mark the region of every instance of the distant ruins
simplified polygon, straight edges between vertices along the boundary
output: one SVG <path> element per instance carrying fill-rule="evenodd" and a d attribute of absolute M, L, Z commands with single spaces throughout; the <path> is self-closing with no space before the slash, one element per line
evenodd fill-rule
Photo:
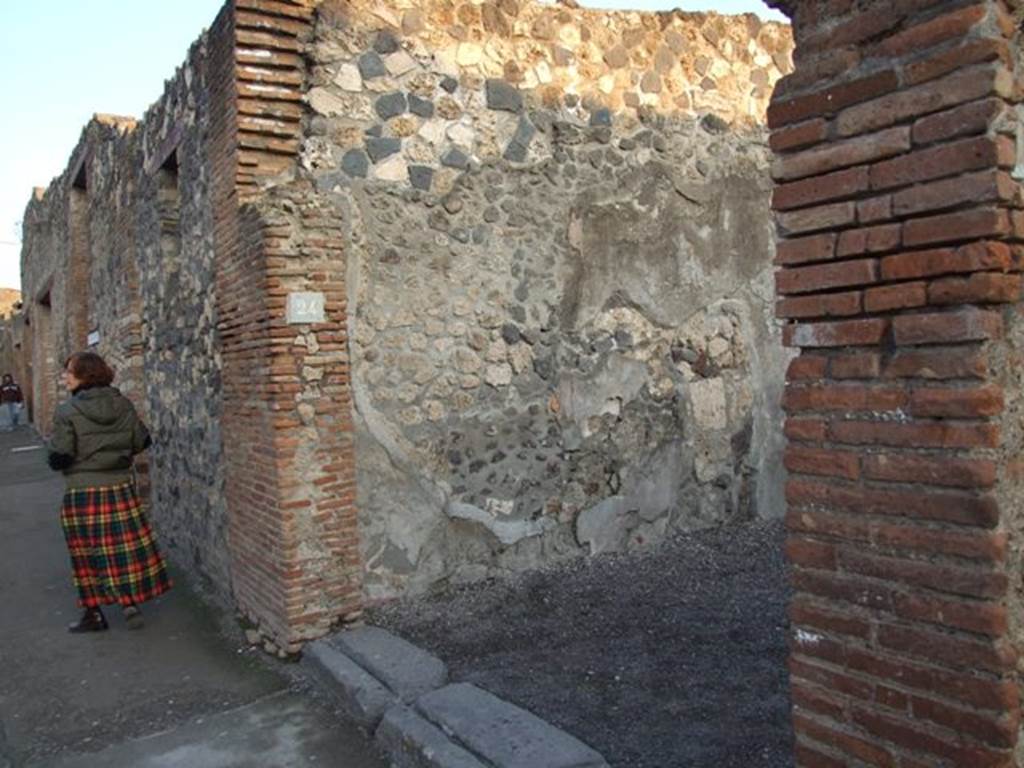
<path fill-rule="evenodd" d="M 0 375 L 7 373 L 15 373 L 18 365 L 20 356 L 16 353 L 15 340 L 15 326 L 24 321 L 20 314 L 21 302 L 21 294 L 18 290 L 0 288 Z M 15 313 L 19 314 L 17 321 L 13 317 Z"/>
<path fill-rule="evenodd" d="M 138 120 L 98 115 L 85 129 L 63 175 L 31 198 L 25 216 L 18 376 L 29 385 L 35 422 L 45 431 L 57 399 L 56 372 L 68 352 L 92 344 L 118 367 L 120 387 L 140 404 L 156 435 L 146 480 L 156 522 L 175 559 L 250 618 L 283 650 L 292 652 L 374 601 L 595 553 L 646 545 L 682 528 L 788 513 L 794 580 L 793 688 L 799 765 L 998 766 L 1014 764 L 1019 711 L 1014 658 L 1020 623 L 1015 510 L 1021 497 L 1018 335 L 1020 195 L 1016 180 L 1018 26 L 1003 2 L 784 0 L 795 30 L 752 16 L 587 11 L 565 2 L 234 0 L 228 3 L 148 112 Z"/>

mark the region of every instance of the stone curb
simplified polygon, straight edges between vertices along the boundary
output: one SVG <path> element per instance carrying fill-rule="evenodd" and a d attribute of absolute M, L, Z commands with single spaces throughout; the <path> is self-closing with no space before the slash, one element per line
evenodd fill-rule
<path fill-rule="evenodd" d="M 396 768 L 607 768 L 605 758 L 582 742 L 531 713 L 468 683 L 447 684 L 447 667 L 433 655 L 378 627 L 361 627 L 310 643 L 305 650 L 304 661 L 331 690 L 348 716 L 374 734 L 375 741 Z"/>
<path fill-rule="evenodd" d="M 375 733 L 375 742 L 389 758 L 393 768 L 489 768 L 471 754 L 455 744 L 439 729 L 407 707 L 398 705 L 388 710 Z"/>
<path fill-rule="evenodd" d="M 396 696 L 375 678 L 343 653 L 326 642 L 316 641 L 305 648 L 303 660 L 317 672 L 318 679 L 323 681 L 338 700 L 347 716 L 359 725 L 372 731 L 380 721 L 387 709 L 395 703 Z"/>

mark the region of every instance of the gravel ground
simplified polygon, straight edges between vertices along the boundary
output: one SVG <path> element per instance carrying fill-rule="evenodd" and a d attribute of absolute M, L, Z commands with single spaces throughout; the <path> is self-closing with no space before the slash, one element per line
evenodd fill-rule
<path fill-rule="evenodd" d="M 370 610 L 368 619 L 433 652 L 448 664 L 453 680 L 472 682 L 539 715 L 599 750 L 612 765 L 645 768 L 785 768 L 793 765 L 786 660 L 786 606 L 788 591 L 782 548 L 784 532 L 780 521 L 735 525 L 680 535 L 653 551 L 623 555 L 606 555 L 505 581 L 493 581 L 452 589 L 428 597 L 400 601 Z"/>

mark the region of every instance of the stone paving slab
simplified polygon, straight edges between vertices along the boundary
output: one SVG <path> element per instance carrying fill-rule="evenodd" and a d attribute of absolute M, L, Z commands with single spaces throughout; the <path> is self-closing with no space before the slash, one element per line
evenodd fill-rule
<path fill-rule="evenodd" d="M 450 741 L 443 732 L 408 707 L 397 705 L 388 710 L 375 734 L 375 740 L 379 748 L 388 756 L 393 768 L 490 768 L 468 752 Z"/>
<path fill-rule="evenodd" d="M 306 646 L 303 656 L 305 661 L 320 673 L 319 678 L 324 681 L 338 700 L 343 710 L 355 722 L 371 730 L 378 724 L 387 709 L 398 701 L 396 695 L 368 672 L 327 641 L 319 640 Z"/>
<path fill-rule="evenodd" d="M 176 729 L 109 747 L 101 752 L 30 764 L 24 768 L 305 768 L 309 766 L 331 766 L 335 768 L 382 768 L 382 764 L 369 745 L 356 747 L 364 741 L 353 726 L 340 726 L 330 714 L 312 705 L 304 695 L 284 691 L 236 710 L 198 718 Z"/>
<path fill-rule="evenodd" d="M 450 685 L 421 697 L 416 704 L 418 711 L 452 738 L 495 768 L 607 768 L 607 763 L 601 755 L 577 739 L 534 715 L 470 684 L 460 683 Z"/>
<path fill-rule="evenodd" d="M 404 703 L 411 703 L 420 696 L 444 686 L 448 680 L 447 667 L 440 659 L 386 630 L 377 627 L 367 626 L 345 631 L 331 638 L 330 642 L 398 696 Z"/>
<path fill-rule="evenodd" d="M 442 661 L 384 629 L 364 626 L 309 644 L 304 654 L 308 664 L 319 671 L 340 702 L 343 710 L 360 725 L 375 730 L 375 741 L 397 768 L 608 768 L 604 758 L 588 746 L 536 716 L 468 683 L 445 685 L 448 670 Z"/>

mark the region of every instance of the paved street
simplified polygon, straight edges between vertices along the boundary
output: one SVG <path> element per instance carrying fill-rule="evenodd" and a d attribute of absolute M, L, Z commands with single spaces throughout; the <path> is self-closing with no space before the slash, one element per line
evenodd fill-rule
<path fill-rule="evenodd" d="M 58 518 L 62 481 L 47 468 L 35 434 L 24 427 L 14 432 L 0 432 L 0 593 L 3 597 L 0 625 L 0 768 L 74 768 L 99 765 L 112 768 L 279 768 L 294 766 L 330 766 L 340 768 L 383 768 L 363 734 L 341 721 L 320 693 L 310 690 L 294 666 L 280 664 L 249 648 L 229 621 L 205 605 L 187 587 L 181 573 L 173 573 L 178 585 L 168 595 L 143 607 L 146 624 L 141 631 L 127 631 L 118 609 L 107 611 L 110 631 L 88 635 L 69 635 L 65 626 L 79 616 Z"/>

